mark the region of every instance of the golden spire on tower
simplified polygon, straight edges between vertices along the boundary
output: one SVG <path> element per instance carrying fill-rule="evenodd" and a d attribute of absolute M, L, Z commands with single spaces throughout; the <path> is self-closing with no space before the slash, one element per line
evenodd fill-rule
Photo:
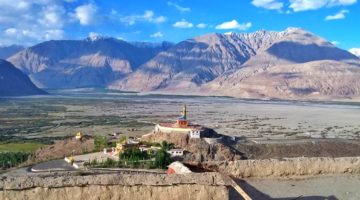
<path fill-rule="evenodd" d="M 186 121 L 187 113 L 187 109 L 186 104 L 184 104 L 183 109 L 181 113 L 184 120 L 185 119 Z"/>

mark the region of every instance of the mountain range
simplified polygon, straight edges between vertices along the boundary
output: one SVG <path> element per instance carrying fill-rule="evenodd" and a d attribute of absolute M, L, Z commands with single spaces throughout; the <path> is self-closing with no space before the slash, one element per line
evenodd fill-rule
<path fill-rule="evenodd" d="M 43 91 L 35 86 L 26 75 L 16 68 L 10 63 L 4 60 L 0 59 L 0 96 L 9 96 L 30 95 L 36 95 L 45 94 L 47 93 Z"/>
<path fill-rule="evenodd" d="M 15 45 L 12 45 L 8 46 L 0 46 L 0 59 L 6 59 L 10 57 L 15 54 L 24 49 L 24 47 L 23 46 Z"/>
<path fill-rule="evenodd" d="M 300 28 L 289 28 L 281 32 L 269 31 L 259 31 L 250 33 L 206 34 L 174 44 L 166 42 L 158 44 L 139 42 L 128 42 L 112 38 L 99 37 L 82 40 L 71 40 L 49 41 L 27 48 L 8 58 L 11 63 L 28 75 L 37 86 L 44 88 L 106 87 L 111 89 L 144 92 L 207 95 L 224 95 L 247 98 L 309 99 L 340 99 L 349 98 L 356 99 L 360 97 L 360 59 L 349 52 L 338 48 L 331 43 L 316 35 Z"/>

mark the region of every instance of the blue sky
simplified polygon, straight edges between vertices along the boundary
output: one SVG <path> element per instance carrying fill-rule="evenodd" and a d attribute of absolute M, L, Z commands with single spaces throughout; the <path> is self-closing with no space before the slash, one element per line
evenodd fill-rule
<path fill-rule="evenodd" d="M 169 41 L 176 42 L 202 34 L 216 32 L 221 33 L 230 32 L 251 32 L 262 29 L 280 31 L 290 27 L 300 27 L 319 35 L 333 42 L 343 49 L 360 48 L 360 6 L 357 0 L 221 0 L 128 0 L 0 0 L 0 45 L 18 44 L 31 45 L 43 41 L 53 39 L 80 39 L 95 35 L 109 36 L 130 41 L 147 41 L 152 42 Z"/>

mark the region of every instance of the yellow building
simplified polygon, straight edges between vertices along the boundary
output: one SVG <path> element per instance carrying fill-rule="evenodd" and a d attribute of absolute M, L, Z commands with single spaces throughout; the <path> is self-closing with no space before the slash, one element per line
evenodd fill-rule
<path fill-rule="evenodd" d="M 116 144 L 115 151 L 115 155 L 120 154 L 126 150 L 132 148 L 139 148 L 139 144 L 137 143 L 130 143 L 124 142 L 126 143 L 122 142 L 122 143 L 117 142 Z"/>
<path fill-rule="evenodd" d="M 83 138 L 83 134 L 81 132 L 77 132 L 75 138 L 79 140 L 81 140 Z"/>

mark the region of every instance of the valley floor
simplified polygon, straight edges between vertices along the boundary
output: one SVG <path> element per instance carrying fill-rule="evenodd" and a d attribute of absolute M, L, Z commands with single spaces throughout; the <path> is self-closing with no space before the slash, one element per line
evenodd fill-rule
<path fill-rule="evenodd" d="M 259 142 L 273 140 L 291 140 L 321 138 L 360 139 L 360 103 L 328 102 L 320 102 L 316 103 L 296 101 L 270 101 L 244 100 L 222 97 L 171 96 L 155 95 L 141 95 L 134 93 L 128 93 L 90 89 L 75 90 L 51 91 L 52 95 L 45 97 L 19 98 L 0 99 L 0 137 L 4 140 L 35 139 L 39 142 L 46 142 L 53 139 L 68 136 L 80 131 L 90 135 L 106 135 L 116 132 L 132 136 L 139 136 L 153 130 L 154 124 L 164 121 L 172 121 L 179 116 L 178 110 L 184 104 L 188 104 L 189 114 L 189 120 L 213 129 L 221 134 L 242 137 Z"/>

